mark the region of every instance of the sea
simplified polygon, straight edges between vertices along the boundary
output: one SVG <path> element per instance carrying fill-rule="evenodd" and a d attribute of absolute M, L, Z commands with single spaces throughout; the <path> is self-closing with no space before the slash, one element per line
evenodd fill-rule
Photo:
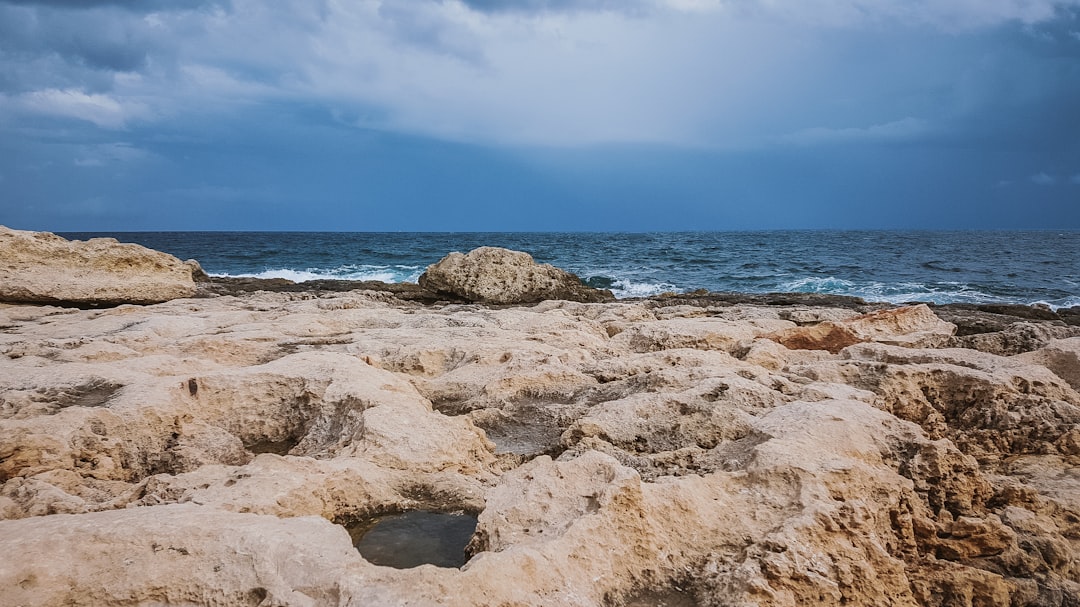
<path fill-rule="evenodd" d="M 479 246 L 496 246 L 529 252 L 535 259 L 573 272 L 589 285 L 610 289 L 620 299 L 697 290 L 752 293 L 787 292 L 840 294 L 887 302 L 1048 304 L 1053 309 L 1080 306 L 1080 231 L 713 231 L 701 232 L 620 233 L 546 232 L 533 233 L 323 232 L 151 232 L 63 233 L 68 238 L 112 237 L 167 252 L 183 259 L 197 259 L 209 274 L 217 276 L 284 278 L 299 282 L 316 279 L 376 280 L 386 282 L 415 282 L 426 267 L 453 251 L 465 252 Z"/>

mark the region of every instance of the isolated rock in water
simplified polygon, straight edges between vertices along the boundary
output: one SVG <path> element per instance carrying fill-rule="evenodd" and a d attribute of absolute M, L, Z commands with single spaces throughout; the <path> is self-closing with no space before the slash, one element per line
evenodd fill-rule
<path fill-rule="evenodd" d="M 194 295 L 196 288 L 192 276 L 194 267 L 170 255 L 133 244 L 123 244 L 111 238 L 97 238 L 86 241 L 70 241 L 50 233 L 13 230 L 0 225 L 0 301 L 26 303 L 114 304 L 132 303 L 139 304 L 157 303 Z"/>
<path fill-rule="evenodd" d="M 858 343 L 875 342 L 912 347 L 938 347 L 944 345 L 955 332 L 955 325 L 941 320 L 924 304 L 879 311 L 840 321 L 825 321 L 814 325 L 792 328 L 769 334 L 769 338 L 791 349 L 825 350 L 836 353 L 848 346 Z"/>
<path fill-rule="evenodd" d="M 480 247 L 466 254 L 453 252 L 428 268 L 419 278 L 420 285 L 427 290 L 476 302 L 498 304 L 530 303 L 554 299 L 585 302 L 600 302 L 612 299 L 611 292 L 586 287 L 577 276 L 547 264 L 537 264 L 529 254 L 496 247 Z"/>

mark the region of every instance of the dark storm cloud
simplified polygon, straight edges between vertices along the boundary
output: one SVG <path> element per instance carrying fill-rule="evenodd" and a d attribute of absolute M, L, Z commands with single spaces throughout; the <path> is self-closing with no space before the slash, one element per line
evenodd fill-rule
<path fill-rule="evenodd" d="M 150 56 L 163 50 L 163 41 L 141 17 L 116 9 L 104 8 L 76 10 L 58 10 L 0 4 L 0 91 L 15 92 L 45 88 L 75 86 L 89 90 L 104 90 L 111 87 L 111 72 L 135 72 L 144 68 Z"/>
<path fill-rule="evenodd" d="M 0 47 L 13 53 L 32 54 L 44 54 L 55 53 L 69 61 L 79 63 L 89 68 L 122 71 L 134 71 L 143 65 L 152 42 L 137 22 L 99 14 L 86 14 L 75 16 L 64 13 L 53 13 L 41 15 L 30 15 L 22 11 L 10 11 L 0 8 L 0 36 L 3 40 Z"/>
<path fill-rule="evenodd" d="M 1057 19 L 1033 25 L 1014 25 L 986 36 L 976 59 L 959 74 L 951 96 L 953 114 L 949 116 L 954 128 L 964 134 L 971 142 L 992 145 L 996 142 L 1008 141 L 1029 151 L 1036 149 L 1045 154 L 1062 154 L 1080 157 L 1080 113 L 1076 110 L 1080 105 L 1080 40 L 1071 34 L 1080 30 L 1080 11 L 1059 9 Z"/>
<path fill-rule="evenodd" d="M 610 227 L 605 217 L 631 217 L 622 206 L 631 198 L 644 207 L 664 200 L 682 200 L 704 228 L 718 207 L 740 205 L 741 226 L 889 226 L 888 221 L 962 227 L 971 216 L 988 225 L 1080 225 L 1079 212 L 1063 211 L 1065 196 L 1075 200 L 1080 169 L 1080 0 L 0 0 L 0 173 L 8 200 L 26 201 L 17 214 L 0 199 L 0 222 L 74 229 L 99 216 L 116 224 L 146 228 L 313 227 L 303 221 L 331 221 L 336 203 L 353 209 L 356 228 L 368 213 L 383 213 L 385 229 L 416 228 L 410 215 L 477 217 L 504 205 L 515 226 L 541 220 L 552 199 L 591 213 L 596 228 Z M 323 220 L 297 206 L 265 214 L 266 192 L 279 192 L 275 203 L 321 199 Z M 1041 201 L 1050 218 L 1017 223 L 1030 198 Z M 646 229 L 664 213 L 626 221 L 624 229 Z M 1002 208 L 975 209 L 984 196 Z M 547 227 L 580 228 L 570 220 Z M 169 220 L 155 208 L 177 209 Z"/>

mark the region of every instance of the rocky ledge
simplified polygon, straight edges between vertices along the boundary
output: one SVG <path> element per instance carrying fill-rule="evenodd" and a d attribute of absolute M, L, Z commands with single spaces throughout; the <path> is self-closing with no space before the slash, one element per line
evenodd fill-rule
<path fill-rule="evenodd" d="M 240 293 L 100 309 L 0 304 L 0 554 L 0 605 L 702 605 L 1077 605 L 1080 591 L 1080 328 L 1057 320 L 998 315 L 965 325 L 963 311 L 917 306 L 893 308 L 848 299 L 755 301 L 708 293 L 598 304 L 551 300 L 532 305 L 425 304 L 375 290 Z M 472 514 L 478 520 L 462 567 L 426 565 L 400 569 L 375 564 L 356 549 L 355 535 L 380 516 L 414 511 Z"/>
<path fill-rule="evenodd" d="M 196 292 L 195 277 L 204 275 L 196 262 L 183 262 L 173 256 L 133 244 L 121 243 L 111 238 L 97 238 L 86 241 L 69 241 L 51 233 L 13 230 L 0 225 L 0 302 L 51 303 L 86 306 L 159 303 L 173 299 L 193 296 Z"/>

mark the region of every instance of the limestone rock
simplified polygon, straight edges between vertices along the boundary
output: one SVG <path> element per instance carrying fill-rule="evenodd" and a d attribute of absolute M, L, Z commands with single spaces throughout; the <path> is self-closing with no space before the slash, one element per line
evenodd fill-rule
<path fill-rule="evenodd" d="M 132 244 L 122 244 L 111 238 L 97 238 L 86 241 L 70 241 L 50 233 L 21 231 L 0 226 L 0 301 L 15 302 L 107 305 L 156 303 L 195 295 L 196 287 L 192 275 L 196 268 L 170 255 Z"/>
<path fill-rule="evenodd" d="M 935 347 L 943 344 L 955 333 L 956 326 L 941 320 L 924 303 L 919 305 L 878 311 L 837 321 L 824 321 L 817 324 L 787 329 L 771 334 L 770 338 L 791 349 L 825 350 L 835 353 L 850 345 L 865 342 L 875 342 L 916 347 Z"/>
<path fill-rule="evenodd" d="M 0 604 L 38 606 L 62 604 L 491 605 L 620 607 L 626 605 L 1058 605 L 1080 603 L 1080 398 L 1073 383 L 1076 346 L 1068 339 L 1013 358 L 966 348 L 925 348 L 950 330 L 916 309 L 858 319 L 836 301 L 817 311 L 809 301 L 785 302 L 792 310 L 702 296 L 599 304 L 549 300 L 533 306 L 422 305 L 377 291 L 250 293 L 99 310 L 0 304 L 0 551 L 20 557 L 0 560 Z M 398 569 L 373 565 L 358 553 L 349 534 L 375 516 L 418 509 L 478 515 L 465 566 Z M 764 335 L 820 326 L 830 321 L 862 340 L 839 351 L 789 349 Z"/>
<path fill-rule="evenodd" d="M 1038 350 L 1055 340 L 1062 340 L 1080 336 L 1080 327 L 1046 323 L 1022 322 L 1015 322 L 998 331 L 955 337 L 948 344 L 954 347 L 968 348 L 1003 356 L 1010 356 Z"/>
<path fill-rule="evenodd" d="M 1043 348 L 1027 353 L 1016 356 L 1016 360 L 1042 365 L 1070 384 L 1075 390 L 1080 391 L 1080 337 L 1051 341 Z"/>
<path fill-rule="evenodd" d="M 281 519 L 276 517 L 232 513 L 189 505 L 171 506 L 0 522 L 0 549 L 6 554 L 33 555 L 33 558 L 4 559 L 0 566 L 0 603 L 7 605 L 56 605 L 89 606 L 132 604 L 259 604 L 312 606 L 336 602 L 338 595 L 337 580 L 351 564 L 361 563 L 344 529 L 317 517 Z"/>
<path fill-rule="evenodd" d="M 529 254 L 496 247 L 480 247 L 466 254 L 453 252 L 428 268 L 419 278 L 419 284 L 427 290 L 476 302 L 495 304 L 529 303 L 552 299 L 589 302 L 611 300 L 610 292 L 597 290 L 586 286 L 574 275 L 547 264 L 536 264 Z"/>

